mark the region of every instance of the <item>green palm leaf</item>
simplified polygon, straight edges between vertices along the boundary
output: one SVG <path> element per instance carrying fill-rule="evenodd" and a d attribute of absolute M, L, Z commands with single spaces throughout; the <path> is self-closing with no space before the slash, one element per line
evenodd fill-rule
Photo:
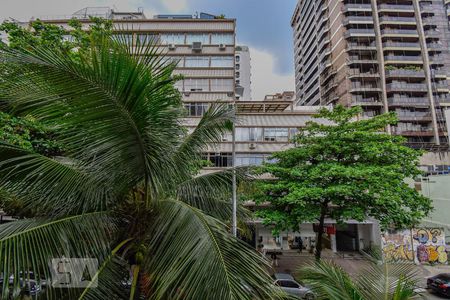
<path fill-rule="evenodd" d="M 153 237 L 151 250 L 147 259 L 148 269 L 152 271 L 154 290 L 153 299 L 273 299 L 276 294 L 273 286 L 266 284 L 271 281 L 266 272 L 267 262 L 252 249 L 242 242 L 230 236 L 224 224 L 204 214 L 200 211 L 182 202 L 173 200 L 162 201 L 158 218 L 154 231 L 150 232 Z"/>
<path fill-rule="evenodd" d="M 43 279 L 50 280 L 49 265 L 52 259 L 77 257 L 78 258 L 97 258 L 101 260 L 109 253 L 110 246 L 115 228 L 109 217 L 102 213 L 93 213 L 83 215 L 73 216 L 51 221 L 41 220 L 31 220 L 17 221 L 0 226 L 0 272 L 4 277 L 2 293 L 6 298 L 10 292 L 8 279 L 10 275 L 14 275 L 13 293 L 17 293 L 19 289 L 19 278 L 30 271 L 33 271 L 37 280 Z"/>

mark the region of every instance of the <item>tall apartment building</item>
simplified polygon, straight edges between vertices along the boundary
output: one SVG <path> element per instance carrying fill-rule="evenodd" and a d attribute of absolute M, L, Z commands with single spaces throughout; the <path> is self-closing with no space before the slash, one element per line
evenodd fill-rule
<path fill-rule="evenodd" d="M 236 58 L 235 56 L 236 64 L 236 74 L 235 72 L 237 91 L 238 97 L 238 100 L 246 100 L 244 101 L 252 100 L 251 91 L 251 60 L 249 48 L 246 46 L 236 46 Z"/>
<path fill-rule="evenodd" d="M 390 128 L 391 133 L 406 137 L 410 146 L 428 149 L 437 149 L 448 148 L 448 136 L 445 124 L 444 110 L 450 106 L 450 62 L 449 47 L 450 35 L 448 17 L 442 0 L 299 0 L 291 21 L 294 34 L 297 105 L 324 105 L 340 103 L 349 106 L 359 105 L 363 107 L 365 116 L 370 117 L 384 112 L 395 111 L 400 119 L 398 125 Z"/>

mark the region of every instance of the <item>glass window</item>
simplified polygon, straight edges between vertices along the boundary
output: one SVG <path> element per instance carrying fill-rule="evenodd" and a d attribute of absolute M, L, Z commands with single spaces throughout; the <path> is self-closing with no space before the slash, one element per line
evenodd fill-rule
<path fill-rule="evenodd" d="M 233 68 L 234 66 L 234 60 L 232 56 L 215 56 L 211 57 L 211 67 L 224 67 Z"/>
<path fill-rule="evenodd" d="M 209 39 L 209 34 L 187 34 L 186 38 L 186 42 L 187 44 L 191 44 L 194 42 L 200 42 L 203 44 L 210 44 Z"/>
<path fill-rule="evenodd" d="M 232 34 L 212 34 L 211 40 L 211 44 L 220 44 L 233 45 L 234 43 L 234 35 Z"/>
<path fill-rule="evenodd" d="M 234 92 L 234 84 L 235 84 L 233 79 L 212 79 L 211 82 L 211 91 L 233 92 Z"/>
<path fill-rule="evenodd" d="M 176 63 L 177 65 L 177 67 L 183 67 L 184 65 L 184 57 L 180 56 L 167 56 L 166 58 L 166 62 L 169 63 Z"/>
<path fill-rule="evenodd" d="M 236 62 L 240 62 L 240 56 L 238 55 L 236 55 Z"/>
<path fill-rule="evenodd" d="M 236 72 L 236 78 L 239 78 L 240 76 L 240 72 Z"/>
<path fill-rule="evenodd" d="M 264 154 L 236 154 L 236 166 L 255 166 L 262 165 L 265 159 L 268 155 Z"/>
<path fill-rule="evenodd" d="M 236 64 L 236 70 L 240 70 L 240 64 Z"/>
<path fill-rule="evenodd" d="M 161 43 L 164 44 L 173 44 L 180 45 L 185 44 L 185 35 L 183 34 L 161 34 Z"/>
<path fill-rule="evenodd" d="M 264 140 L 267 141 L 283 141 L 287 142 L 288 140 L 288 129 L 286 128 L 265 128 L 264 131 Z"/>
<path fill-rule="evenodd" d="M 277 283 L 278 285 L 282 287 L 293 288 L 299 288 L 299 285 L 296 283 L 292 281 L 288 280 L 279 280 Z"/>
<path fill-rule="evenodd" d="M 190 78 L 192 79 L 185 79 L 184 82 L 184 90 L 187 91 L 194 91 L 192 92 L 199 91 L 209 91 L 209 84 L 208 79 L 194 79 Z"/>
<path fill-rule="evenodd" d="M 132 44 L 133 36 L 132 34 L 115 34 L 114 36 L 113 34 L 113 39 L 119 42 L 120 43 L 126 43 L 128 45 Z"/>
<path fill-rule="evenodd" d="M 142 34 L 138 34 L 137 37 L 137 43 L 139 43 L 139 45 L 148 44 L 154 44 L 159 43 L 159 36 L 158 34 L 144 33 Z"/>
<path fill-rule="evenodd" d="M 232 153 L 210 153 L 208 156 L 208 160 L 211 162 L 214 167 L 231 167 L 232 165 Z"/>
<path fill-rule="evenodd" d="M 188 116 L 192 116 L 197 117 L 203 116 L 204 114 L 208 109 L 208 104 L 206 103 L 186 103 L 185 105 L 186 111 L 187 109 Z"/>
<path fill-rule="evenodd" d="M 186 57 L 185 60 L 185 67 L 190 68 L 209 67 L 209 57 L 203 56 L 200 56 L 196 57 Z"/>
<path fill-rule="evenodd" d="M 183 90 L 183 82 L 184 81 L 180 80 L 174 83 L 174 87 L 179 91 L 182 92 Z"/>

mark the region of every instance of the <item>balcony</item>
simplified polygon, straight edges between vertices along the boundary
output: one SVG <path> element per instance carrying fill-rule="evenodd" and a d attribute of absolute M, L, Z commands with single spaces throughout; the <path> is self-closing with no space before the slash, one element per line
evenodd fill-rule
<path fill-rule="evenodd" d="M 405 91 L 416 92 L 427 92 L 427 88 L 426 84 L 422 84 L 418 83 L 415 84 L 411 83 L 403 83 L 397 82 L 395 83 L 391 83 L 386 85 L 387 92 L 401 92 Z"/>
<path fill-rule="evenodd" d="M 373 24 L 373 17 L 371 16 L 348 16 L 344 19 L 343 23 L 345 26 L 349 24 Z"/>
<path fill-rule="evenodd" d="M 372 12 L 372 9 L 371 4 L 345 4 L 343 8 L 343 12 L 364 11 L 367 12 Z"/>
<path fill-rule="evenodd" d="M 431 75 L 436 78 L 446 78 L 448 74 L 449 73 L 445 70 L 441 69 L 432 69 L 431 71 Z"/>
<path fill-rule="evenodd" d="M 414 12 L 414 8 L 412 4 L 411 5 L 391 4 L 380 4 L 378 7 L 379 12 Z"/>
<path fill-rule="evenodd" d="M 360 69 L 355 68 L 351 68 L 350 70 L 349 68 L 348 78 L 376 78 L 380 77 L 380 74 L 376 72 L 361 72 Z"/>
<path fill-rule="evenodd" d="M 362 50 L 375 51 L 377 50 L 375 42 L 369 43 L 370 44 L 364 43 L 348 42 L 347 45 L 347 50 L 350 51 L 357 50 L 361 51 Z"/>
<path fill-rule="evenodd" d="M 375 107 L 379 107 L 384 105 L 380 102 L 378 97 L 372 97 L 368 98 L 358 97 L 353 96 L 351 106 L 356 106 Z"/>
<path fill-rule="evenodd" d="M 412 113 L 411 111 L 411 113 L 397 114 L 399 121 L 417 122 L 418 121 L 430 121 L 432 120 L 431 113 L 427 112 L 420 113 L 418 112 Z"/>
<path fill-rule="evenodd" d="M 380 31 L 383 36 L 396 36 L 415 37 L 417 36 L 418 38 L 418 34 L 417 30 L 405 29 L 385 29 Z"/>
<path fill-rule="evenodd" d="M 409 50 L 420 51 L 421 49 L 421 47 L 419 43 L 417 42 L 384 42 L 383 44 L 383 48 L 390 48 L 393 50 Z"/>
<path fill-rule="evenodd" d="M 389 56 L 385 56 L 384 59 L 386 64 L 422 64 L 423 62 L 422 57 L 420 56 L 403 56 L 387 55 Z"/>
<path fill-rule="evenodd" d="M 385 72 L 387 77 L 407 77 L 424 78 L 425 76 L 425 74 L 423 70 L 417 70 L 399 69 L 396 69 L 392 70 L 386 70 L 386 72 Z"/>
<path fill-rule="evenodd" d="M 425 107 L 429 107 L 429 102 L 428 98 L 424 97 L 399 97 L 395 96 L 393 97 L 389 97 L 388 100 L 389 105 L 395 107 L 420 107 L 424 108 Z"/>
<path fill-rule="evenodd" d="M 400 24 L 415 25 L 417 21 L 416 20 L 414 17 L 397 17 L 383 16 L 381 17 L 380 18 L 380 24 Z"/>
<path fill-rule="evenodd" d="M 428 43 L 427 46 L 428 49 L 431 50 L 441 51 L 445 49 L 444 48 L 442 44 L 433 42 L 434 43 Z"/>
<path fill-rule="evenodd" d="M 374 29 L 349 29 L 345 32 L 344 36 L 345 38 L 354 37 L 375 37 L 375 33 Z"/>
<path fill-rule="evenodd" d="M 349 56 L 347 65 L 358 64 L 377 64 L 378 66 L 378 60 L 374 57 L 365 57 L 353 56 Z"/>
<path fill-rule="evenodd" d="M 350 92 L 381 92 L 381 88 L 376 85 L 378 84 L 362 84 L 359 82 L 353 82 L 351 87 Z"/>
<path fill-rule="evenodd" d="M 425 32 L 424 30 L 425 37 L 428 38 L 440 38 L 442 36 L 442 32 L 434 30 L 426 30 Z"/>

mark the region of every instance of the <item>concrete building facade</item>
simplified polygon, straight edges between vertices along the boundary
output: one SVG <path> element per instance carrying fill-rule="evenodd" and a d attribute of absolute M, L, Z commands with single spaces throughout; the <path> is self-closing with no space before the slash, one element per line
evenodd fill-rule
<path fill-rule="evenodd" d="M 238 45 L 236 48 L 236 55 L 235 59 L 236 61 L 236 71 L 235 75 L 236 79 L 237 95 L 238 100 L 242 100 L 247 101 L 252 100 L 251 77 L 251 62 L 250 51 L 247 46 L 242 46 Z"/>
<path fill-rule="evenodd" d="M 449 24 L 442 0 L 421 1 L 417 0 L 313 0 L 299 0 L 291 21 L 294 36 L 297 105 L 317 105 L 342 104 L 348 106 L 358 105 L 364 107 L 364 116 L 369 117 L 390 111 L 396 112 L 399 118 L 399 123 L 388 130 L 393 134 L 405 136 L 410 146 L 427 149 L 448 149 L 448 135 L 445 123 L 444 111 L 450 106 L 449 84 L 450 68 L 449 42 L 450 38 Z"/>

